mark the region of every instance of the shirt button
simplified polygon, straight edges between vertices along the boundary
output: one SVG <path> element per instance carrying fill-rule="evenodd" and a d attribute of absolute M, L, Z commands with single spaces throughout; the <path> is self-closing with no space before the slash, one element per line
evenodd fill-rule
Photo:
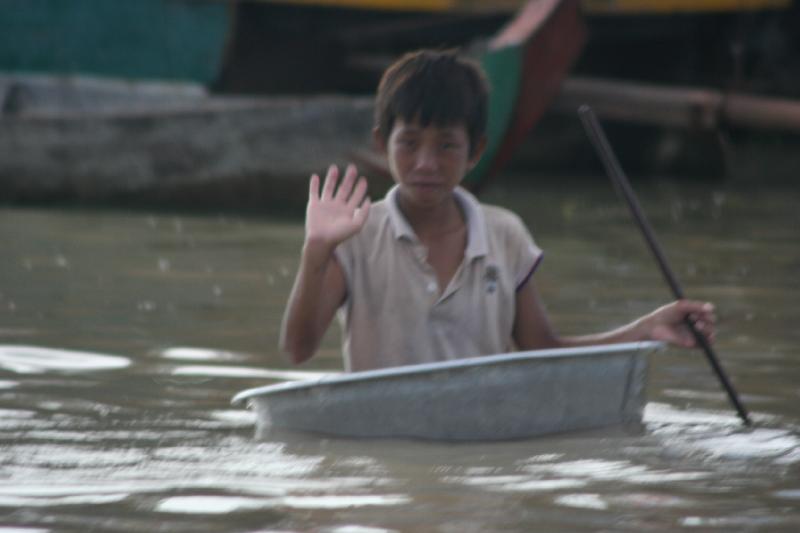
<path fill-rule="evenodd" d="M 437 286 L 436 282 L 432 281 L 431 281 L 427 284 L 427 288 L 426 286 L 428 292 L 433 293 L 437 290 Z"/>

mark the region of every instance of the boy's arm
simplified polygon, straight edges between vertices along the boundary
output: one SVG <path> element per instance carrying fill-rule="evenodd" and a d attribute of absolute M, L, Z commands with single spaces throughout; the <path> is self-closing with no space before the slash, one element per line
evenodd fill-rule
<path fill-rule="evenodd" d="M 316 174 L 311 178 L 309 199 L 306 218 L 306 234 L 298 273 L 283 318 L 280 343 L 282 349 L 290 355 L 292 362 L 299 364 L 313 356 L 337 309 L 345 297 L 346 287 L 343 271 L 334 256 L 335 247 L 361 230 L 367 218 L 371 201 L 366 196 L 367 183 L 363 177 L 356 182 L 357 172 L 355 166 L 349 165 L 341 184 L 337 190 L 338 168 L 333 165 L 329 168 L 321 194 L 319 190 L 319 178 Z"/>
<path fill-rule="evenodd" d="M 517 291 L 516 304 L 516 312 L 513 333 L 514 340 L 519 350 L 529 350 L 554 347 L 572 347 L 596 344 L 605 344 L 646 340 L 658 340 L 684 347 L 694 347 L 697 343 L 683 321 L 687 316 L 694 321 L 698 331 L 713 341 L 715 320 L 713 307 L 710 303 L 685 300 L 676 301 L 661 307 L 619 328 L 606 332 L 582 336 L 560 337 L 553 331 L 532 279 L 528 281 Z"/>
<path fill-rule="evenodd" d="M 299 364 L 311 358 L 316 351 L 339 306 L 345 297 L 346 286 L 342 270 L 332 251 L 306 245 L 304 247 L 298 272 L 285 312 L 282 326 L 280 343 L 282 348 L 290 357 L 293 363 Z"/>

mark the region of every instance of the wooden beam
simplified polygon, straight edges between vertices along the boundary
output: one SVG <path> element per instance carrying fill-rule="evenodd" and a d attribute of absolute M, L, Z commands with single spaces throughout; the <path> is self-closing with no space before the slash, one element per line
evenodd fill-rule
<path fill-rule="evenodd" d="M 671 127 L 703 129 L 712 129 L 724 124 L 736 127 L 800 133 L 800 101 L 738 93 L 726 93 L 711 89 L 701 88 L 660 86 L 622 81 L 581 77 L 571 77 L 564 81 L 560 93 L 553 106 L 554 110 L 574 114 L 580 105 L 589 104 L 601 118 L 626 122 L 649 124 Z"/>

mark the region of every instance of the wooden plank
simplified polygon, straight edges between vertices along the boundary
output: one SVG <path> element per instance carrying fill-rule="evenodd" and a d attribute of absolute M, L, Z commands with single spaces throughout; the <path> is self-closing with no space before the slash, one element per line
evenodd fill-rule
<path fill-rule="evenodd" d="M 703 88 L 661 86 L 616 80 L 581 77 L 571 77 L 565 81 L 560 94 L 554 104 L 553 109 L 565 113 L 574 114 L 581 104 L 589 104 L 601 118 L 626 122 L 682 128 L 707 129 L 717 128 L 723 124 L 735 127 L 800 133 L 800 101 L 738 93 L 729 93 Z"/>

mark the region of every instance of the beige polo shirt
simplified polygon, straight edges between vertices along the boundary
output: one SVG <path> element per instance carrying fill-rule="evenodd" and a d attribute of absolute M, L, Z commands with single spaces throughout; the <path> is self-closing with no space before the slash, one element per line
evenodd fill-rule
<path fill-rule="evenodd" d="M 474 196 L 459 187 L 454 192 L 466 219 L 468 239 L 463 262 L 444 291 L 440 291 L 435 273 L 426 260 L 427 252 L 398 207 L 396 187 L 389 191 L 384 199 L 372 205 L 367 222 L 360 232 L 337 247 L 335 254 L 344 271 L 348 295 L 339 313 L 343 329 L 343 353 L 346 371 L 353 371 L 445 360 L 507 352 L 512 349 L 512 331 L 515 314 L 516 291 L 531 276 L 543 255 L 518 216 L 502 208 L 480 204 Z"/>

